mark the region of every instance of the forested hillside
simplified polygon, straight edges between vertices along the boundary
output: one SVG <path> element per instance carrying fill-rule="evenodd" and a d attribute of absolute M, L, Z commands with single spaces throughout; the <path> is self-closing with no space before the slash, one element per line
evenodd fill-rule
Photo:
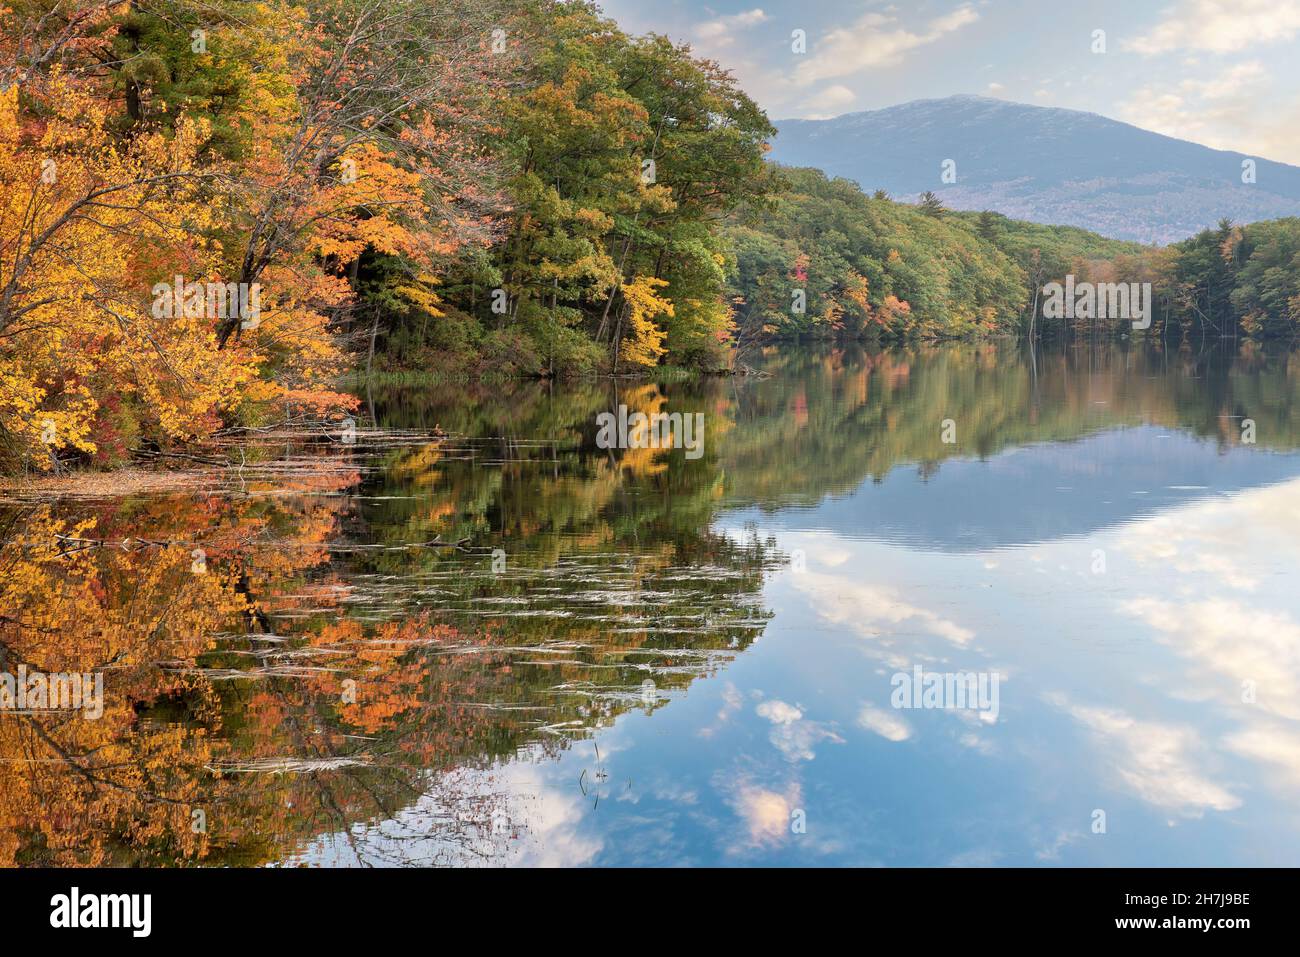
<path fill-rule="evenodd" d="M 950 213 L 933 196 L 910 206 L 810 170 L 782 169 L 765 160 L 773 127 L 725 69 L 660 36 L 629 37 L 591 3 L 548 0 L 9 0 L 0 10 L 0 460 L 6 470 L 123 462 L 133 451 L 288 418 L 342 417 L 356 404 L 337 384 L 347 370 L 524 376 L 641 372 L 664 363 L 718 371 L 734 364 L 737 344 L 784 336 L 956 337 L 1025 331 L 1042 284 L 1065 274 L 1157 283 L 1161 330 L 1197 325 L 1255 335 L 1293 335 L 1300 316 L 1298 220 L 1219 228 L 1164 251 L 1108 240 L 1077 229 L 1024 224 L 993 213 Z"/>
<path fill-rule="evenodd" d="M 1031 284 L 1064 275 L 1079 261 L 1141 254 L 1142 247 L 1067 227 L 1043 227 L 988 213 L 977 215 L 951 213 L 933 198 L 916 206 L 894 202 L 881 192 L 870 198 L 848 179 L 831 179 L 813 169 L 780 169 L 777 190 L 764 204 L 740 210 L 725 230 L 738 261 L 731 289 L 742 339 L 838 333 L 850 335 L 954 337 L 1017 331 L 1032 300 Z M 792 309 L 792 291 L 803 288 L 808 302 L 802 314 Z"/>
<path fill-rule="evenodd" d="M 778 168 L 773 190 L 762 202 L 741 207 L 723 227 L 737 261 L 729 289 L 736 316 L 736 340 L 743 346 L 772 339 L 841 337 L 882 339 L 970 337 L 998 333 L 1032 334 L 1037 337 L 1131 333 L 1131 320 L 1114 318 L 1044 319 L 1041 300 L 1042 287 L 1072 274 L 1079 283 L 1151 283 L 1154 305 L 1150 335 L 1231 334 L 1269 338 L 1294 335 L 1300 327 L 1300 218 L 1239 225 L 1226 221 L 1174 246 L 1154 247 L 1106 238 L 1076 227 L 1048 226 L 1011 219 L 995 212 L 953 212 L 930 193 L 918 204 L 899 204 L 880 191 L 868 196 L 848 179 L 829 179 L 819 170 Z M 797 289 L 807 298 L 803 311 L 792 308 Z"/>

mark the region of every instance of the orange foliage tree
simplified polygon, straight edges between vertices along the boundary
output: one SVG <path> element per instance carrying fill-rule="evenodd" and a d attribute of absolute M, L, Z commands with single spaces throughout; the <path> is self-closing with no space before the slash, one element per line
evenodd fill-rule
<path fill-rule="evenodd" d="M 347 363 L 346 338 L 360 300 L 357 265 L 368 255 L 397 262 L 382 294 L 437 315 L 436 267 L 466 242 L 486 242 L 493 230 L 490 161 L 473 148 L 477 108 L 507 75 L 490 67 L 490 23 L 505 21 L 495 0 L 456 0 L 432 5 L 414 0 L 315 0 L 311 3 L 7 0 L 0 10 L 0 164 L 0 467 L 57 467 L 61 458 L 112 463 L 142 439 L 160 443 L 194 439 L 232 422 L 259 423 L 294 412 L 320 414 L 354 404 L 332 384 Z"/>

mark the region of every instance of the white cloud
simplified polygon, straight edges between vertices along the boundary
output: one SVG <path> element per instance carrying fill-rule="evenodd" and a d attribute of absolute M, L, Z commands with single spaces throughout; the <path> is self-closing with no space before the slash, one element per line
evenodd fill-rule
<path fill-rule="evenodd" d="M 745 823 L 751 845 L 768 845 L 781 842 L 789 833 L 792 812 L 798 801 L 799 789 L 794 785 L 787 794 L 783 794 L 745 783 L 737 789 L 731 801 L 733 807 Z"/>
<path fill-rule="evenodd" d="M 1258 703 L 1244 708 L 1245 713 L 1261 712 L 1300 721 L 1300 625 L 1295 610 L 1268 606 L 1294 600 L 1281 579 L 1266 571 L 1300 565 L 1300 479 L 1277 485 L 1204 500 L 1144 520 L 1118 533 L 1118 552 L 1139 566 L 1133 581 L 1141 584 L 1139 594 L 1119 603 L 1119 610 L 1142 621 L 1159 643 L 1177 653 L 1190 666 L 1182 686 L 1182 696 L 1192 700 L 1211 700 L 1240 711 L 1245 681 L 1256 690 Z M 1189 599 L 1171 598 L 1172 588 L 1152 585 L 1165 578 L 1189 589 Z"/>
<path fill-rule="evenodd" d="M 1300 719 L 1300 625 L 1287 614 L 1251 607 L 1235 601 L 1218 598 L 1187 604 L 1177 604 L 1148 596 L 1123 602 L 1122 610 L 1139 618 L 1158 633 L 1159 639 L 1192 663 L 1205 689 L 1219 689 L 1238 702 L 1245 682 L 1252 682 L 1258 697 L 1258 708 L 1295 720 Z"/>
<path fill-rule="evenodd" d="M 1258 584 L 1256 575 L 1250 571 L 1261 555 L 1277 555 L 1281 561 L 1300 562 L 1300 478 L 1277 485 L 1255 489 L 1231 496 L 1202 499 L 1188 505 L 1147 517 L 1143 521 L 1123 529 L 1118 541 L 1121 549 L 1144 566 L 1154 569 L 1173 568 L 1183 578 L 1206 572 L 1205 585 L 1223 583 L 1252 592 Z M 1219 560 L 1208 565 L 1202 560 L 1206 554 Z"/>
<path fill-rule="evenodd" d="M 751 849 L 767 847 L 785 842 L 790 837 L 793 812 L 803 806 L 802 791 L 797 780 L 788 780 L 784 783 L 758 784 L 751 773 L 734 769 L 716 771 L 711 782 L 722 798 L 735 812 L 740 821 L 741 833 L 738 839 L 729 834 L 724 838 L 727 854 L 740 855 Z"/>
<path fill-rule="evenodd" d="M 1300 784 L 1300 736 L 1292 729 L 1275 723 L 1246 729 L 1228 736 L 1225 743 L 1229 749 L 1251 759 L 1276 765 L 1286 777 L 1286 784 L 1293 788 Z"/>
<path fill-rule="evenodd" d="M 1061 850 L 1065 847 L 1078 841 L 1082 836 L 1081 832 L 1075 831 L 1061 831 L 1051 843 L 1036 850 L 1035 856 L 1038 860 L 1051 861 L 1059 860 Z"/>
<path fill-rule="evenodd" d="M 971 5 L 964 5 L 943 16 L 933 19 L 917 33 L 900 26 L 895 15 L 874 12 L 864 15 L 851 26 L 830 32 L 808 53 L 808 60 L 796 70 L 796 83 L 805 86 L 824 80 L 847 76 L 872 67 L 892 65 L 900 61 L 906 53 L 934 42 L 978 20 L 980 15 Z"/>
<path fill-rule="evenodd" d="M 857 94 L 846 86 L 837 84 L 828 87 L 818 92 L 808 99 L 806 107 L 810 112 L 804 118 L 811 119 L 821 119 L 835 117 L 845 112 L 857 99 Z M 827 565 L 835 565 L 835 561 L 827 561 Z"/>
<path fill-rule="evenodd" d="M 1215 53 L 1232 53 L 1254 46 L 1292 40 L 1300 31 L 1300 0 L 1186 0 L 1166 10 L 1162 20 L 1147 34 L 1125 43 L 1125 47 L 1147 56 L 1173 52 L 1200 51 Z"/>
<path fill-rule="evenodd" d="M 1217 77 L 1206 81 L 1188 79 L 1182 83 L 1182 88 L 1196 93 L 1203 98 L 1216 100 L 1233 97 L 1253 90 L 1266 75 L 1263 64 L 1256 60 L 1241 63 L 1230 67 Z"/>
<path fill-rule="evenodd" d="M 802 718 L 802 712 L 797 708 L 779 700 L 773 700 L 764 702 L 757 706 L 756 713 L 775 724 L 790 724 Z"/>
<path fill-rule="evenodd" d="M 900 716 L 868 704 L 863 704 L 859 712 L 857 721 L 860 726 L 892 742 L 901 742 L 911 737 L 912 731 L 910 725 Z"/>
<path fill-rule="evenodd" d="M 1206 79 L 1187 78 L 1175 84 L 1151 84 L 1137 89 L 1128 99 L 1118 104 L 1118 117 L 1141 127 L 1217 148 L 1294 162 L 1300 157 L 1300 96 L 1289 90 L 1280 93 L 1264 64 L 1254 60 L 1232 65 Z"/>
<path fill-rule="evenodd" d="M 843 743 L 843 739 L 830 729 L 815 721 L 805 720 L 801 709 L 778 700 L 764 701 L 756 707 L 756 713 L 774 724 L 768 739 L 790 762 L 815 759 L 815 747 L 821 740 L 829 740 L 834 743 Z"/>
<path fill-rule="evenodd" d="M 728 680 L 721 695 L 723 702 L 716 715 L 716 720 L 712 725 L 701 728 L 697 733 L 700 737 L 710 737 L 716 733 L 721 726 L 729 721 L 743 706 L 743 695 L 733 683 Z"/>
<path fill-rule="evenodd" d="M 994 744 L 972 733 L 965 733 L 958 738 L 959 742 L 964 746 L 976 751 L 981 754 L 987 756 L 996 753 L 996 748 Z"/>
<path fill-rule="evenodd" d="M 736 31 L 744 30 L 767 21 L 769 18 L 763 10 L 757 8 L 745 12 L 721 17 L 697 25 L 694 30 L 694 36 L 700 41 L 713 48 L 720 48 L 728 46 L 734 42 Z"/>
<path fill-rule="evenodd" d="M 505 763 L 490 769 L 456 768 L 432 778 L 425 793 L 389 818 L 355 825 L 346 832 L 325 832 L 309 842 L 289 860 L 289 864 L 365 866 L 403 864 L 421 866 L 482 866 L 485 862 L 536 867 L 590 866 L 604 849 L 604 840 L 588 828 L 590 804 L 567 783 L 557 787 L 548 778 L 541 750 L 529 750 L 528 759 Z M 502 834 L 492 833 L 498 817 L 506 825 Z"/>
<path fill-rule="evenodd" d="M 1098 737 L 1106 754 L 1106 760 L 1126 786 L 1141 799 L 1157 807 L 1186 816 L 1199 817 L 1206 810 L 1228 811 L 1241 806 L 1241 800 L 1211 779 L 1196 766 L 1194 756 L 1204 754 L 1205 750 L 1199 734 L 1191 728 L 1137 719 L 1117 709 L 1073 705 L 1059 697 L 1050 698 Z"/>
<path fill-rule="evenodd" d="M 960 647 L 967 645 L 975 636 L 973 632 L 927 609 L 915 606 L 901 600 L 890 587 L 861 584 L 848 579 L 806 572 L 792 577 L 796 586 L 810 596 L 819 616 L 829 623 L 846 625 L 862 636 L 875 638 L 886 632 L 903 631 L 899 627 L 917 628 Z"/>
<path fill-rule="evenodd" d="M 727 682 L 722 695 L 724 703 L 717 716 L 719 721 L 724 721 L 741 708 L 743 703 L 743 696 L 733 683 Z"/>
<path fill-rule="evenodd" d="M 1151 85 L 1140 88 L 1119 106 L 1120 117 L 1147 129 L 1219 148 L 1251 151 L 1246 141 L 1266 125 L 1262 111 L 1276 106 L 1276 101 L 1267 95 L 1267 73 L 1260 62 L 1251 61 L 1232 66 L 1208 79 L 1186 79 L 1175 85 Z"/>

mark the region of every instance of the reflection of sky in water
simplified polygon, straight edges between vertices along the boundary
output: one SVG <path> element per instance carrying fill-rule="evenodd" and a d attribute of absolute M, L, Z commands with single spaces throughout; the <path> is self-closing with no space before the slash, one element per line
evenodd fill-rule
<path fill-rule="evenodd" d="M 300 859 L 333 862 L 435 861 L 452 852 L 428 837 L 428 820 L 463 813 L 465 793 L 503 795 L 511 821 L 502 840 L 508 862 L 532 864 L 859 864 L 1300 865 L 1300 595 L 1293 583 L 1300 552 L 1300 457 L 1242 450 L 1221 454 L 1210 444 L 1156 429 L 1131 429 L 1064 444 L 1025 447 L 982 461 L 950 461 L 923 483 L 910 468 L 814 508 L 728 512 L 721 527 L 740 536 L 751 527 L 806 555 L 806 571 L 783 570 L 765 586 L 764 602 L 777 613 L 761 639 L 711 680 L 698 680 L 652 716 L 636 711 L 554 760 L 528 755 L 490 771 L 460 770 L 390 822 L 316 841 Z M 998 722 L 983 722 L 975 712 L 893 709 L 889 676 L 919 663 L 928 671 L 996 672 L 1003 675 Z M 1106 813 L 1107 834 L 1091 833 L 1096 809 Z M 806 834 L 791 833 L 792 813 L 806 814 Z M 500 861 L 457 851 L 458 863 Z M 1247 682 L 1255 686 L 1255 703 L 1242 701 Z"/>

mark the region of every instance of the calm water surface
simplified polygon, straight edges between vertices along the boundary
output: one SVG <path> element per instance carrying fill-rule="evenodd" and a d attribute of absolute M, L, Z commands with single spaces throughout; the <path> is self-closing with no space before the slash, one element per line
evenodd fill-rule
<path fill-rule="evenodd" d="M 104 671 L 104 714 L 0 712 L 0 864 L 623 865 L 1300 864 L 1300 354 L 1232 346 L 1155 350 L 1108 347 L 1029 353 L 1007 345 L 789 351 L 763 360 L 770 377 L 652 385 L 596 383 L 367 392 L 355 440 L 272 431 L 225 439 L 203 455 L 237 462 L 173 488 L 110 498 L 15 496 L 0 505 L 0 644 L 5 670 Z M 705 452 L 598 449 L 596 415 L 618 407 L 705 413 Z M 915 670 L 997 676 L 997 708 L 894 708 L 893 676 Z"/>

